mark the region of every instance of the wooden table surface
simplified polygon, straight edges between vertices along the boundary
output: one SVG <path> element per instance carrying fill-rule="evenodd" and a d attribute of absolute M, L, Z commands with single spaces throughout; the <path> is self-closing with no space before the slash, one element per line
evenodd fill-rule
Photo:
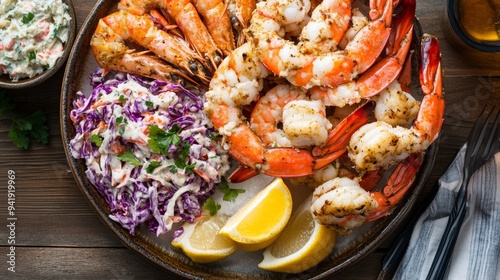
<path fill-rule="evenodd" d="M 8 137 L 9 124 L 0 120 L 0 222 L 0 278 L 13 277 L 8 279 L 171 279 L 166 272 L 126 248 L 103 224 L 90 207 L 77 186 L 68 166 L 62 145 L 59 120 L 59 105 L 63 68 L 56 75 L 37 87 L 21 91 L 6 90 L 18 105 L 19 112 L 31 112 L 40 108 L 47 114 L 50 128 L 50 145 L 33 144 L 30 150 L 20 150 L 13 145 Z M 493 54 L 469 54 L 453 48 L 443 35 L 442 22 L 445 1 L 419 0 L 417 4 L 417 15 L 421 22 L 424 31 L 437 36 L 441 42 L 443 66 L 445 75 L 446 106 L 445 121 L 437 160 L 426 188 L 431 187 L 446 169 L 465 140 L 473 121 L 484 104 L 500 104 L 498 95 L 494 94 L 500 86 L 500 56 Z M 334 279 L 375 279 L 381 267 L 381 261 L 393 238 L 389 237 L 379 248 L 355 265 L 338 274 Z M 15 214 L 17 219 L 15 225 L 15 250 L 16 262 L 15 273 L 8 272 L 7 255 L 10 251 L 9 232 L 6 228 L 7 222 L 7 178 L 9 170 L 15 171 Z M 96 1 L 73 0 L 76 11 L 78 27 L 82 25 Z"/>

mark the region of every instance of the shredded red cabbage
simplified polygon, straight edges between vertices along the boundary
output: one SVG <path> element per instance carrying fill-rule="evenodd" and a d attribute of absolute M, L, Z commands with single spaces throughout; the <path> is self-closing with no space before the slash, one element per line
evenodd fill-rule
<path fill-rule="evenodd" d="M 87 165 L 86 176 L 106 200 L 110 209 L 110 217 L 134 234 L 140 225 L 147 225 L 149 230 L 159 235 L 169 231 L 174 223 L 184 221 L 193 222 L 195 218 L 201 214 L 203 204 L 214 191 L 214 187 L 229 168 L 227 152 L 212 137 L 217 133 L 203 111 L 203 97 L 195 94 L 178 85 L 122 73 L 109 73 L 103 77 L 103 70 L 99 69 L 89 76 L 94 90 L 87 96 L 78 91 L 70 116 L 77 132 L 70 144 L 72 156 L 78 159 L 84 159 Z M 152 152 L 149 131 L 154 125 L 166 132 L 178 127 L 181 144 L 171 144 L 165 153 Z M 182 158 L 183 148 L 188 143 L 188 157 Z M 183 161 L 179 168 L 179 160 Z"/>

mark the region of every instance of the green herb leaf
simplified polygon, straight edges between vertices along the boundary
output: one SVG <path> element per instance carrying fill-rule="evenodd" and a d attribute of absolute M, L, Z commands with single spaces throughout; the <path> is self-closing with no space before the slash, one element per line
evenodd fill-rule
<path fill-rule="evenodd" d="M 102 145 L 103 139 L 103 138 L 96 134 L 94 134 L 90 136 L 90 142 L 94 143 L 97 147 L 100 147 Z"/>
<path fill-rule="evenodd" d="M 146 171 L 148 174 L 152 174 L 156 168 L 160 166 L 160 162 L 156 161 L 151 161 L 147 168 L 146 167 Z"/>
<path fill-rule="evenodd" d="M 31 141 L 33 140 L 43 144 L 47 144 L 49 139 L 48 127 L 45 123 L 47 118 L 41 110 L 38 110 L 32 114 L 18 117 L 12 117 L 11 111 L 17 107 L 13 102 L 11 97 L 7 96 L 4 91 L 0 91 L 0 119 L 8 120 L 12 123 L 8 134 L 14 145 L 22 149 L 28 149 Z"/>
<path fill-rule="evenodd" d="M 149 107 L 154 107 L 154 103 L 150 101 L 145 101 L 146 106 Z"/>
<path fill-rule="evenodd" d="M 57 38 L 59 34 L 60 27 L 59 25 L 55 25 L 54 30 L 53 28 L 52 38 Z"/>
<path fill-rule="evenodd" d="M 115 123 L 117 125 L 119 125 L 123 123 L 127 123 L 127 119 L 126 119 L 122 116 L 120 116 L 116 118 Z"/>
<path fill-rule="evenodd" d="M 12 119 L 13 125 L 16 129 L 23 131 L 28 131 L 32 129 L 32 123 L 27 120 L 23 118 L 18 118 L 20 119 Z"/>
<path fill-rule="evenodd" d="M 149 137 L 148 144 L 154 153 L 168 154 L 169 150 L 172 145 L 177 146 L 180 142 L 181 138 L 178 134 L 180 130 L 176 124 L 167 132 L 161 129 L 157 125 L 153 125 L 149 127 Z"/>
<path fill-rule="evenodd" d="M 27 13 L 29 14 L 23 15 L 21 22 L 22 20 L 22 23 L 26 24 L 30 22 L 34 17 L 34 14 L 31 12 Z"/>
<path fill-rule="evenodd" d="M 205 202 L 203 205 L 203 208 L 209 211 L 211 216 L 213 216 L 217 214 L 218 210 L 220 210 L 221 206 L 221 205 L 217 203 L 212 199 L 214 198 L 209 197 Z"/>
<path fill-rule="evenodd" d="M 229 187 L 228 183 L 224 177 L 223 176 L 221 181 L 217 186 L 217 188 L 224 194 L 223 199 L 225 201 L 235 202 L 237 196 L 241 193 L 243 193 L 246 191 L 243 189 L 233 189 Z"/>
<path fill-rule="evenodd" d="M 126 99 L 124 95 L 120 95 L 119 100 L 118 98 L 118 102 L 123 103 L 127 102 L 126 101 Z"/>
<path fill-rule="evenodd" d="M 135 166 L 141 166 L 141 163 L 137 158 L 132 151 L 128 150 L 121 154 L 117 155 L 117 158 L 121 160 L 122 161 L 128 162 Z"/>
<path fill-rule="evenodd" d="M 191 173 L 193 168 L 194 168 L 195 164 L 188 164 L 189 158 L 188 158 L 190 151 L 190 145 L 188 142 L 184 142 L 179 146 L 177 151 L 178 153 L 178 158 L 174 160 L 174 162 L 177 168 L 184 169 Z"/>
<path fill-rule="evenodd" d="M 30 51 L 28 55 L 29 61 L 31 61 L 36 59 L 36 52 L 34 51 Z"/>
<path fill-rule="evenodd" d="M 214 132 L 209 134 L 208 133 L 208 137 L 212 140 L 215 140 L 222 135 L 218 132 Z"/>
<path fill-rule="evenodd" d="M 18 129 L 14 126 L 12 126 L 9 130 L 9 137 L 12 141 L 14 145 L 21 149 L 29 149 L 30 139 L 27 131 L 23 131 Z"/>

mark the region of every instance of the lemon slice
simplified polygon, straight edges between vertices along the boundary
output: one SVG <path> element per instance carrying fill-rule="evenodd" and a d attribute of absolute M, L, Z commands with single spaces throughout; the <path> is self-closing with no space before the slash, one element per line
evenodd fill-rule
<path fill-rule="evenodd" d="M 295 211 L 289 222 L 277 240 L 263 252 L 264 259 L 258 266 L 263 269 L 272 271 L 290 273 L 299 273 L 313 267 L 329 255 L 334 246 L 336 237 L 334 230 L 318 223 L 310 210 L 311 202 L 310 197 Z"/>
<path fill-rule="evenodd" d="M 171 241 L 171 245 L 182 250 L 192 261 L 199 263 L 207 263 L 220 260 L 230 255 L 237 250 L 232 241 L 218 234 L 221 227 L 225 224 L 229 217 L 225 215 L 213 215 L 215 216 L 206 215 L 193 223 L 185 222 L 183 224 L 184 232 L 179 236 Z"/>
<path fill-rule="evenodd" d="M 262 249 L 272 243 L 284 228 L 291 215 L 292 209 L 292 197 L 288 188 L 281 178 L 276 178 L 253 197 L 239 210 L 233 215 L 221 229 L 219 233 L 234 241 L 235 245 L 240 249 L 247 251 L 254 251 Z"/>

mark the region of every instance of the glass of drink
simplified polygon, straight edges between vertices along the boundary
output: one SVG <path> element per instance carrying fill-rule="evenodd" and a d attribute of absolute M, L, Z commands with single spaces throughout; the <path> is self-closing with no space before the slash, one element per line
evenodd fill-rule
<path fill-rule="evenodd" d="M 445 15 L 445 35 L 456 45 L 463 48 L 487 52 L 500 52 L 500 0 L 447 0 Z"/>

